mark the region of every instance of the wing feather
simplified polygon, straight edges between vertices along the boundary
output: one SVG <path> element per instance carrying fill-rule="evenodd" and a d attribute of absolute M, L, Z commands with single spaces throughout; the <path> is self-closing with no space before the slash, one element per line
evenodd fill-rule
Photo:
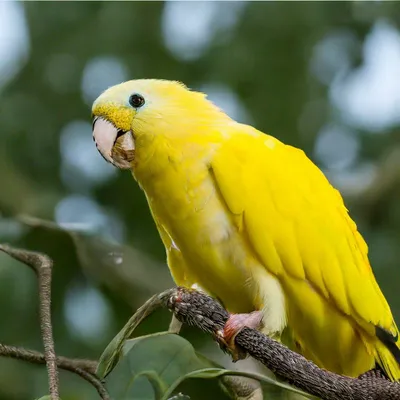
<path fill-rule="evenodd" d="M 214 156 L 211 165 L 216 184 L 235 221 L 242 221 L 242 227 L 256 256 L 269 272 L 283 280 L 288 277 L 305 281 L 327 301 L 338 310 L 352 319 L 371 335 L 375 334 L 375 326 L 379 325 L 395 336 L 397 332 L 390 309 L 374 278 L 368 259 L 368 247 L 349 216 L 339 192 L 333 188 L 323 174 L 307 157 L 302 151 L 283 144 L 276 139 L 263 134 L 238 133 L 225 142 Z"/>

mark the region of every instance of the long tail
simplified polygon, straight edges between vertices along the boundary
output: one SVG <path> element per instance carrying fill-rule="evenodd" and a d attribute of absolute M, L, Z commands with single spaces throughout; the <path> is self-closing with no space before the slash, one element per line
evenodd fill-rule
<path fill-rule="evenodd" d="M 398 330 L 396 336 L 394 336 L 386 330 L 376 325 L 376 335 L 380 341 L 377 345 L 376 350 L 376 355 L 377 361 L 380 366 L 391 381 L 396 381 L 400 380 L 400 346 L 399 335 Z"/>

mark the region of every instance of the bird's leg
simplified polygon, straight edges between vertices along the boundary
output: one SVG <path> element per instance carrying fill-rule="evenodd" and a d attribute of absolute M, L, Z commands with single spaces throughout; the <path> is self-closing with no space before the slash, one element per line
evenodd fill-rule
<path fill-rule="evenodd" d="M 232 357 L 233 361 L 237 361 L 246 357 L 246 353 L 236 345 L 234 341 L 236 336 L 244 327 L 248 327 L 254 329 L 259 328 L 261 324 L 263 315 L 262 311 L 255 311 L 250 313 L 244 314 L 230 314 L 230 315 L 223 329 L 217 333 L 218 338 L 218 342 L 223 350 L 229 353 Z"/>

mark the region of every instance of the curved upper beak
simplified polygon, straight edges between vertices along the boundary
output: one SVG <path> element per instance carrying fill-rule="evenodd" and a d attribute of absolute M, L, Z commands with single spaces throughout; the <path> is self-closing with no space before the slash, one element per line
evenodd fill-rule
<path fill-rule="evenodd" d="M 95 117 L 93 121 L 93 139 L 100 154 L 104 157 L 107 162 L 113 163 L 112 155 L 112 151 L 113 147 L 118 135 L 118 130 L 113 124 L 108 121 L 104 119 L 99 117 Z"/>
<path fill-rule="evenodd" d="M 112 123 L 101 117 L 96 117 L 93 121 L 93 139 L 95 142 L 96 146 L 100 153 L 106 161 L 111 163 L 119 168 L 128 169 L 131 167 L 131 163 L 134 154 L 135 146 L 132 134 L 130 131 L 125 132 L 116 128 Z"/>

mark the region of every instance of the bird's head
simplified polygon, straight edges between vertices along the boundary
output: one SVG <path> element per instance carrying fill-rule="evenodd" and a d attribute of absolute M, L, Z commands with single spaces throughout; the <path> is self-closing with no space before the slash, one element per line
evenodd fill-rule
<path fill-rule="evenodd" d="M 190 134 L 195 124 L 203 126 L 210 121 L 229 118 L 200 93 L 192 91 L 182 84 L 174 81 L 147 79 L 128 81 L 111 87 L 101 94 L 95 101 L 92 108 L 93 122 L 93 138 L 99 151 L 107 161 L 122 169 L 128 169 L 132 168 L 138 146 L 139 139 L 144 137 L 147 139 L 139 141 L 148 143 L 159 136 Z"/>

